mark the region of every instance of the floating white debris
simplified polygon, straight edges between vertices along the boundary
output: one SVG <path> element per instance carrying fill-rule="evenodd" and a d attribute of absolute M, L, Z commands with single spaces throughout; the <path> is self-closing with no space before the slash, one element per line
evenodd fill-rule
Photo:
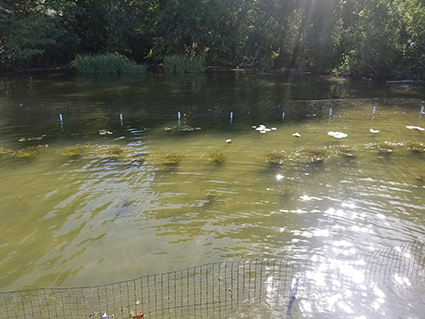
<path fill-rule="evenodd" d="M 328 132 L 327 133 L 327 134 L 334 137 L 334 138 L 338 138 L 338 139 L 347 137 L 349 135 L 341 132 L 336 132 L 330 131 Z"/>
<path fill-rule="evenodd" d="M 333 136 L 336 138 L 344 138 L 348 136 L 348 134 L 343 133 L 339 132 L 335 132 L 337 133 Z"/>
<path fill-rule="evenodd" d="M 164 131 L 172 131 L 172 128 L 168 127 L 164 127 Z"/>
<path fill-rule="evenodd" d="M 108 134 L 109 135 L 113 134 L 113 132 L 105 130 L 106 129 L 101 129 L 103 130 L 99 130 L 99 135 L 104 135 Z"/>
<path fill-rule="evenodd" d="M 230 139 L 226 139 L 226 143 L 227 143 L 231 144 L 232 142 L 232 140 Z"/>
<path fill-rule="evenodd" d="M 46 138 L 46 134 L 44 134 L 42 135 L 37 137 L 33 137 L 25 138 L 26 137 L 19 138 L 18 142 L 19 140 L 19 142 L 30 141 L 35 140 L 39 141 L 43 139 L 45 136 Z"/>
<path fill-rule="evenodd" d="M 278 129 L 274 128 L 268 128 L 264 125 L 260 124 L 262 125 L 256 126 L 252 126 L 252 128 L 257 130 L 258 132 L 263 133 L 269 132 L 273 130 L 273 131 Z"/>
<path fill-rule="evenodd" d="M 284 178 L 285 177 L 280 174 L 278 174 L 277 173 L 276 178 L 278 181 Z"/>
<path fill-rule="evenodd" d="M 378 130 L 370 129 L 370 132 L 375 134 L 380 132 L 380 130 Z"/>
<path fill-rule="evenodd" d="M 406 126 L 406 128 L 410 129 L 414 129 L 420 131 L 424 131 L 425 129 L 421 127 L 413 126 Z"/>
<path fill-rule="evenodd" d="M 300 137 L 302 136 L 298 133 L 293 133 L 292 135 L 295 137 Z"/>

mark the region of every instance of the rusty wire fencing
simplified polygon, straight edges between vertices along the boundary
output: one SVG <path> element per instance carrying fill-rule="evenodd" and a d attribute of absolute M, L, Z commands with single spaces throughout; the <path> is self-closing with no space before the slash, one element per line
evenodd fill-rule
<path fill-rule="evenodd" d="M 0 318 L 102 318 L 105 314 L 109 318 L 143 318 L 153 319 L 158 318 L 302 318 L 396 318 L 408 313 L 410 318 L 418 318 L 425 313 L 425 245 L 421 240 L 417 240 L 402 245 L 359 256 L 346 261 L 313 259 L 305 260 L 273 259 L 259 259 L 213 263 L 168 273 L 145 276 L 132 280 L 97 286 L 70 288 L 50 288 L 0 293 Z"/>

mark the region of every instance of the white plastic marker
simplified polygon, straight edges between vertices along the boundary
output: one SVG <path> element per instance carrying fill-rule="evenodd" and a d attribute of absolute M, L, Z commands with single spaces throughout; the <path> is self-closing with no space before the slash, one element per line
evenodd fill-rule
<path fill-rule="evenodd" d="M 123 117 L 121 113 L 120 115 L 120 123 L 122 127 L 123 125 Z"/>
<path fill-rule="evenodd" d="M 61 127 L 62 132 L 63 130 L 63 119 L 62 114 L 59 114 L 60 123 Z"/>
<path fill-rule="evenodd" d="M 282 121 L 284 121 L 285 116 L 285 112 L 283 112 L 282 115 Z"/>
<path fill-rule="evenodd" d="M 178 112 L 178 125 L 180 125 L 180 121 L 181 117 L 180 112 Z"/>
<path fill-rule="evenodd" d="M 233 112 L 230 112 L 230 123 L 232 123 L 233 119 Z"/>

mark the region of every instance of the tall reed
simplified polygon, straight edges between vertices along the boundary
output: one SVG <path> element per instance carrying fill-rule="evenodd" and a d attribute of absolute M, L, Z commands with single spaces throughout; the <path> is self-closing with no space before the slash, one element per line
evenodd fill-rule
<path fill-rule="evenodd" d="M 206 61 L 204 56 L 200 55 L 194 57 L 190 57 L 185 55 L 170 55 L 164 57 L 163 65 L 162 66 L 164 71 L 168 73 L 180 73 L 178 74 L 187 73 L 201 73 L 205 71 L 206 67 Z"/>
<path fill-rule="evenodd" d="M 113 53 L 106 53 L 94 56 L 86 55 L 78 55 L 72 63 L 72 67 L 79 73 L 144 73 L 146 70 L 146 66 L 137 64 L 126 57 L 122 55 Z"/>

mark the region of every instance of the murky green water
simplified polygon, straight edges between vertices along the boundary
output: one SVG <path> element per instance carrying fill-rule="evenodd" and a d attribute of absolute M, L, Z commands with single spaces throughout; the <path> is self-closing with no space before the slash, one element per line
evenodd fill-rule
<path fill-rule="evenodd" d="M 425 133 L 405 126 L 425 126 L 419 115 L 424 88 L 404 86 L 388 87 L 322 77 L 289 81 L 285 78 L 219 72 L 198 76 L 148 75 L 134 78 L 82 77 L 64 75 L 3 77 L 0 83 L 0 147 L 15 150 L 32 145 L 50 145 L 41 155 L 32 160 L 6 155 L 0 159 L 0 291 L 29 288 L 82 286 L 106 283 L 185 268 L 209 262 L 261 257 L 285 257 L 308 258 L 315 256 L 342 258 L 413 240 L 425 232 L 425 153 L 412 152 L 406 146 L 407 141 L 425 143 Z M 151 152 L 145 161 L 109 158 L 98 149 L 112 144 L 124 146 L 126 150 Z M 69 158 L 58 154 L 63 147 L 77 144 L 90 144 L 96 148 L 81 157 Z M 302 149 L 324 147 L 332 156 L 322 162 L 311 162 L 311 155 L 301 158 L 294 155 Z M 289 159 L 280 165 L 269 165 L 260 158 L 262 151 L 284 151 Z M 187 155 L 178 165 L 170 167 L 162 164 L 158 156 L 173 149 Z M 223 164 L 212 163 L 203 155 L 213 149 L 224 152 L 228 157 Z M 202 128 L 191 132 L 177 131 L 177 111 L 181 114 L 180 124 Z M 392 143 L 392 153 L 379 151 L 375 145 L 384 142 Z M 263 134 L 252 128 L 261 124 L 277 129 Z M 348 134 L 346 138 L 338 139 L 328 135 L 329 130 Z M 351 156 L 337 155 L 344 145 L 351 149 Z M 110 130 L 113 134 L 100 135 L 98 130 Z M 372 121 L 373 106 L 377 113 Z M 164 127 L 176 128 L 169 132 Z M 370 129 L 380 130 L 375 135 Z"/>

